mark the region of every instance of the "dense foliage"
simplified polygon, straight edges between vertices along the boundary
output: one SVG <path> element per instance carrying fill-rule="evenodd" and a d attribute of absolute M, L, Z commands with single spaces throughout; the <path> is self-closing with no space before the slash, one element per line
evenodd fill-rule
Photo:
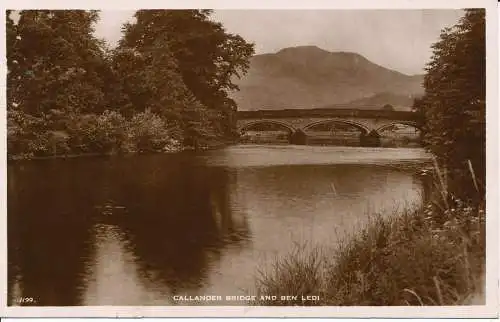
<path fill-rule="evenodd" d="M 462 198 L 477 199 L 476 185 L 484 187 L 485 179 L 485 122 L 486 106 L 485 102 L 486 88 L 485 10 L 481 9 L 471 9 L 465 11 L 465 15 L 455 27 L 443 29 L 439 41 L 433 45 L 433 55 L 431 61 L 427 66 L 427 73 L 424 80 L 425 96 L 415 102 L 415 108 L 423 113 L 425 117 L 425 125 L 423 129 L 424 142 L 429 149 L 447 169 L 450 189 L 454 194 Z M 470 167 L 474 170 L 476 181 L 472 185 Z"/>
<path fill-rule="evenodd" d="M 253 53 L 253 45 L 246 42 L 239 36 L 227 33 L 220 24 L 210 20 L 211 10 L 140 10 L 135 14 L 136 22 L 125 24 L 123 37 L 118 48 L 112 49 L 95 37 L 93 27 L 100 17 L 98 11 L 72 10 L 24 10 L 19 12 L 7 11 L 7 38 L 8 153 L 10 157 L 46 156 L 64 153 L 112 153 L 124 151 L 161 151 L 170 145 L 198 148 L 229 139 L 234 135 L 234 118 L 235 104 L 228 96 L 228 91 L 238 89 L 232 82 L 233 77 L 246 72 L 249 58 Z"/>
<path fill-rule="evenodd" d="M 156 67 L 166 69 L 164 73 L 154 75 L 161 75 L 161 79 L 153 79 L 160 82 L 156 88 L 160 89 L 170 82 L 179 82 L 176 78 L 180 78 L 184 88 L 178 88 L 180 92 L 187 90 L 192 93 L 196 102 L 211 112 L 207 113 L 196 112 L 200 107 L 186 105 L 193 108 L 183 115 L 186 122 L 193 119 L 201 119 L 201 128 L 206 129 L 205 123 L 213 128 L 216 134 L 223 135 L 231 135 L 234 131 L 234 124 L 233 120 L 236 106 L 233 100 L 228 97 L 228 90 L 234 90 L 238 88 L 232 81 L 232 77 L 246 71 L 249 66 L 249 59 L 253 52 L 253 45 L 249 44 L 240 36 L 226 33 L 221 24 L 209 20 L 211 10 L 141 10 L 135 13 L 136 22 L 132 24 L 126 24 L 124 28 L 125 33 L 119 48 L 129 48 L 143 56 L 152 68 Z M 164 55 L 165 51 L 171 55 Z"/>

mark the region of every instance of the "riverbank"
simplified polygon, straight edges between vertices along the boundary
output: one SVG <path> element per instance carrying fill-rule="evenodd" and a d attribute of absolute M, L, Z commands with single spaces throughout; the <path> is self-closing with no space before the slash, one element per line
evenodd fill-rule
<path fill-rule="evenodd" d="M 179 145 L 166 146 L 163 150 L 157 151 L 130 151 L 132 150 L 117 152 L 89 153 L 64 153 L 40 156 L 36 156 L 28 154 L 20 155 L 7 155 L 7 161 L 18 161 L 39 160 L 62 159 L 84 158 L 89 157 L 103 157 L 120 156 L 144 154 L 160 154 L 177 153 L 196 150 L 201 151 L 217 149 L 226 147 L 234 142 L 218 142 L 213 144 L 205 146 L 200 147 L 196 148 Z"/>
<path fill-rule="evenodd" d="M 380 216 L 374 217 L 368 225 L 357 233 L 346 238 L 333 250 L 317 247 L 309 249 L 302 247 L 279 259 L 273 265 L 272 270 L 259 272 L 257 283 L 258 295 L 297 295 L 299 300 L 259 301 L 258 305 L 315 305 L 340 306 L 450 305 L 459 305 L 485 298 L 480 294 L 485 291 L 482 284 L 485 266 L 485 224 L 484 211 L 464 206 L 436 216 L 429 207 L 384 218 Z M 309 296 L 320 296 L 318 301 L 301 302 L 300 298 Z"/>
<path fill-rule="evenodd" d="M 126 152 L 122 153 L 87 153 L 63 154 L 43 156 L 34 156 L 24 155 L 8 156 L 8 161 L 28 161 L 40 160 L 63 159 L 85 158 L 92 157 L 107 157 L 116 156 L 133 155 L 142 154 L 139 152 Z M 162 153 L 172 153 L 181 152 L 184 150 L 175 150 L 177 151 L 159 152 L 146 152 L 149 154 L 153 153 L 157 154 Z"/>
<path fill-rule="evenodd" d="M 155 153 L 173 153 L 188 150 L 203 150 L 226 145 L 236 139 L 233 135 L 212 131 L 192 132 L 181 131 L 178 125 L 174 126 L 160 116 L 147 110 L 130 118 L 126 118 L 116 111 L 107 110 L 100 114 L 79 114 L 66 116 L 57 122 L 31 116 L 23 112 L 11 111 L 8 120 L 7 147 L 7 156 L 9 160 L 26 160 L 96 156 Z"/>

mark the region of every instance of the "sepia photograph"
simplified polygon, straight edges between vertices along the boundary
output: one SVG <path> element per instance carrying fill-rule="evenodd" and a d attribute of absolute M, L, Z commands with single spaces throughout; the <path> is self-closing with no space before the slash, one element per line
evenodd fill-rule
<path fill-rule="evenodd" d="M 71 309 L 98 307 L 115 316 L 113 307 L 147 308 L 184 308 L 186 317 L 198 307 L 215 307 L 210 315 L 224 316 L 225 309 L 332 307 L 389 307 L 388 312 L 404 316 L 406 308 L 440 307 L 481 308 L 498 299 L 498 267 L 487 268 L 487 256 L 498 256 L 496 227 L 487 228 L 498 209 L 487 207 L 486 195 L 496 200 L 496 166 L 486 168 L 494 150 L 487 150 L 487 125 L 498 128 L 498 114 L 488 114 L 498 106 L 486 81 L 496 84 L 497 52 L 488 52 L 498 36 L 490 33 L 490 22 L 496 25 L 495 1 L 476 6 L 440 8 L 212 9 L 199 8 L 81 9 L 5 8 L 6 78 L 5 263 L 7 276 L 4 313 L 30 316 L 35 308 Z M 488 132 L 488 140 L 497 140 L 496 132 Z"/>

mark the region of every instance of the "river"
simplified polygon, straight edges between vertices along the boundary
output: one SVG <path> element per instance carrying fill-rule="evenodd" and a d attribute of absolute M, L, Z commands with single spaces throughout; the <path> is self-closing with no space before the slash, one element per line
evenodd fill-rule
<path fill-rule="evenodd" d="M 176 302 L 173 296 L 218 295 L 225 300 L 199 304 L 223 305 L 243 305 L 243 301 L 225 301 L 226 296 L 252 294 L 256 271 L 271 264 L 275 256 L 285 255 L 297 244 L 303 243 L 333 246 L 346 233 L 364 224 L 374 212 L 389 214 L 421 202 L 423 194 L 423 182 L 407 166 L 421 163 L 429 156 L 421 149 L 300 146 L 240 145 L 212 151 L 118 157 L 97 157 L 13 162 L 8 164 L 8 305 L 19 305 L 19 299 L 31 299 L 26 305 L 51 306 L 96 305 L 194 305 L 198 302 Z"/>

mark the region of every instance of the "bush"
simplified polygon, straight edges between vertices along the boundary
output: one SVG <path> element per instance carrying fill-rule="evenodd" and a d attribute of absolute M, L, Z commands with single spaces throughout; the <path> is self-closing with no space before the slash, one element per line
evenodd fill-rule
<path fill-rule="evenodd" d="M 9 110 L 7 113 L 7 151 L 9 158 L 27 158 L 35 156 L 48 154 L 49 149 L 49 135 L 47 131 L 47 122 L 44 118 L 32 116 L 21 111 Z"/>
<path fill-rule="evenodd" d="M 66 120 L 66 125 L 68 133 L 70 137 L 70 146 L 73 152 L 78 153 L 113 153 L 121 151 L 121 147 L 125 137 L 125 130 L 126 122 L 125 118 L 118 113 L 113 111 L 106 111 L 99 115 L 92 114 L 78 115 L 70 117 Z"/>
<path fill-rule="evenodd" d="M 172 134 L 169 130 L 165 121 L 157 115 L 147 110 L 147 111 L 137 114 L 128 122 L 128 138 L 126 146 L 126 149 L 131 152 L 146 152 L 163 151 L 165 148 L 171 141 Z"/>
<path fill-rule="evenodd" d="M 177 151 L 181 149 L 181 144 L 179 140 L 167 126 L 166 122 L 157 115 L 147 111 L 136 115 L 128 122 L 119 112 L 106 110 L 101 114 L 75 114 L 77 113 L 51 115 L 47 117 L 36 117 L 17 111 L 8 112 L 8 153 L 10 158 L 28 158 L 40 156 L 54 156 L 71 153 L 75 154 L 90 153 L 104 154 L 122 152 L 138 152 Z"/>
<path fill-rule="evenodd" d="M 93 114 L 87 114 L 83 115 L 71 115 L 65 119 L 65 127 L 70 137 L 69 144 L 71 148 L 74 153 L 88 153 L 93 151 L 98 150 L 97 137 L 96 133 L 97 131 L 97 115 Z"/>
<path fill-rule="evenodd" d="M 100 142 L 101 149 L 107 152 L 118 152 L 122 150 L 122 145 L 125 140 L 126 136 L 126 121 L 124 117 L 117 112 L 113 111 L 105 111 L 97 117 L 97 142 Z"/>

